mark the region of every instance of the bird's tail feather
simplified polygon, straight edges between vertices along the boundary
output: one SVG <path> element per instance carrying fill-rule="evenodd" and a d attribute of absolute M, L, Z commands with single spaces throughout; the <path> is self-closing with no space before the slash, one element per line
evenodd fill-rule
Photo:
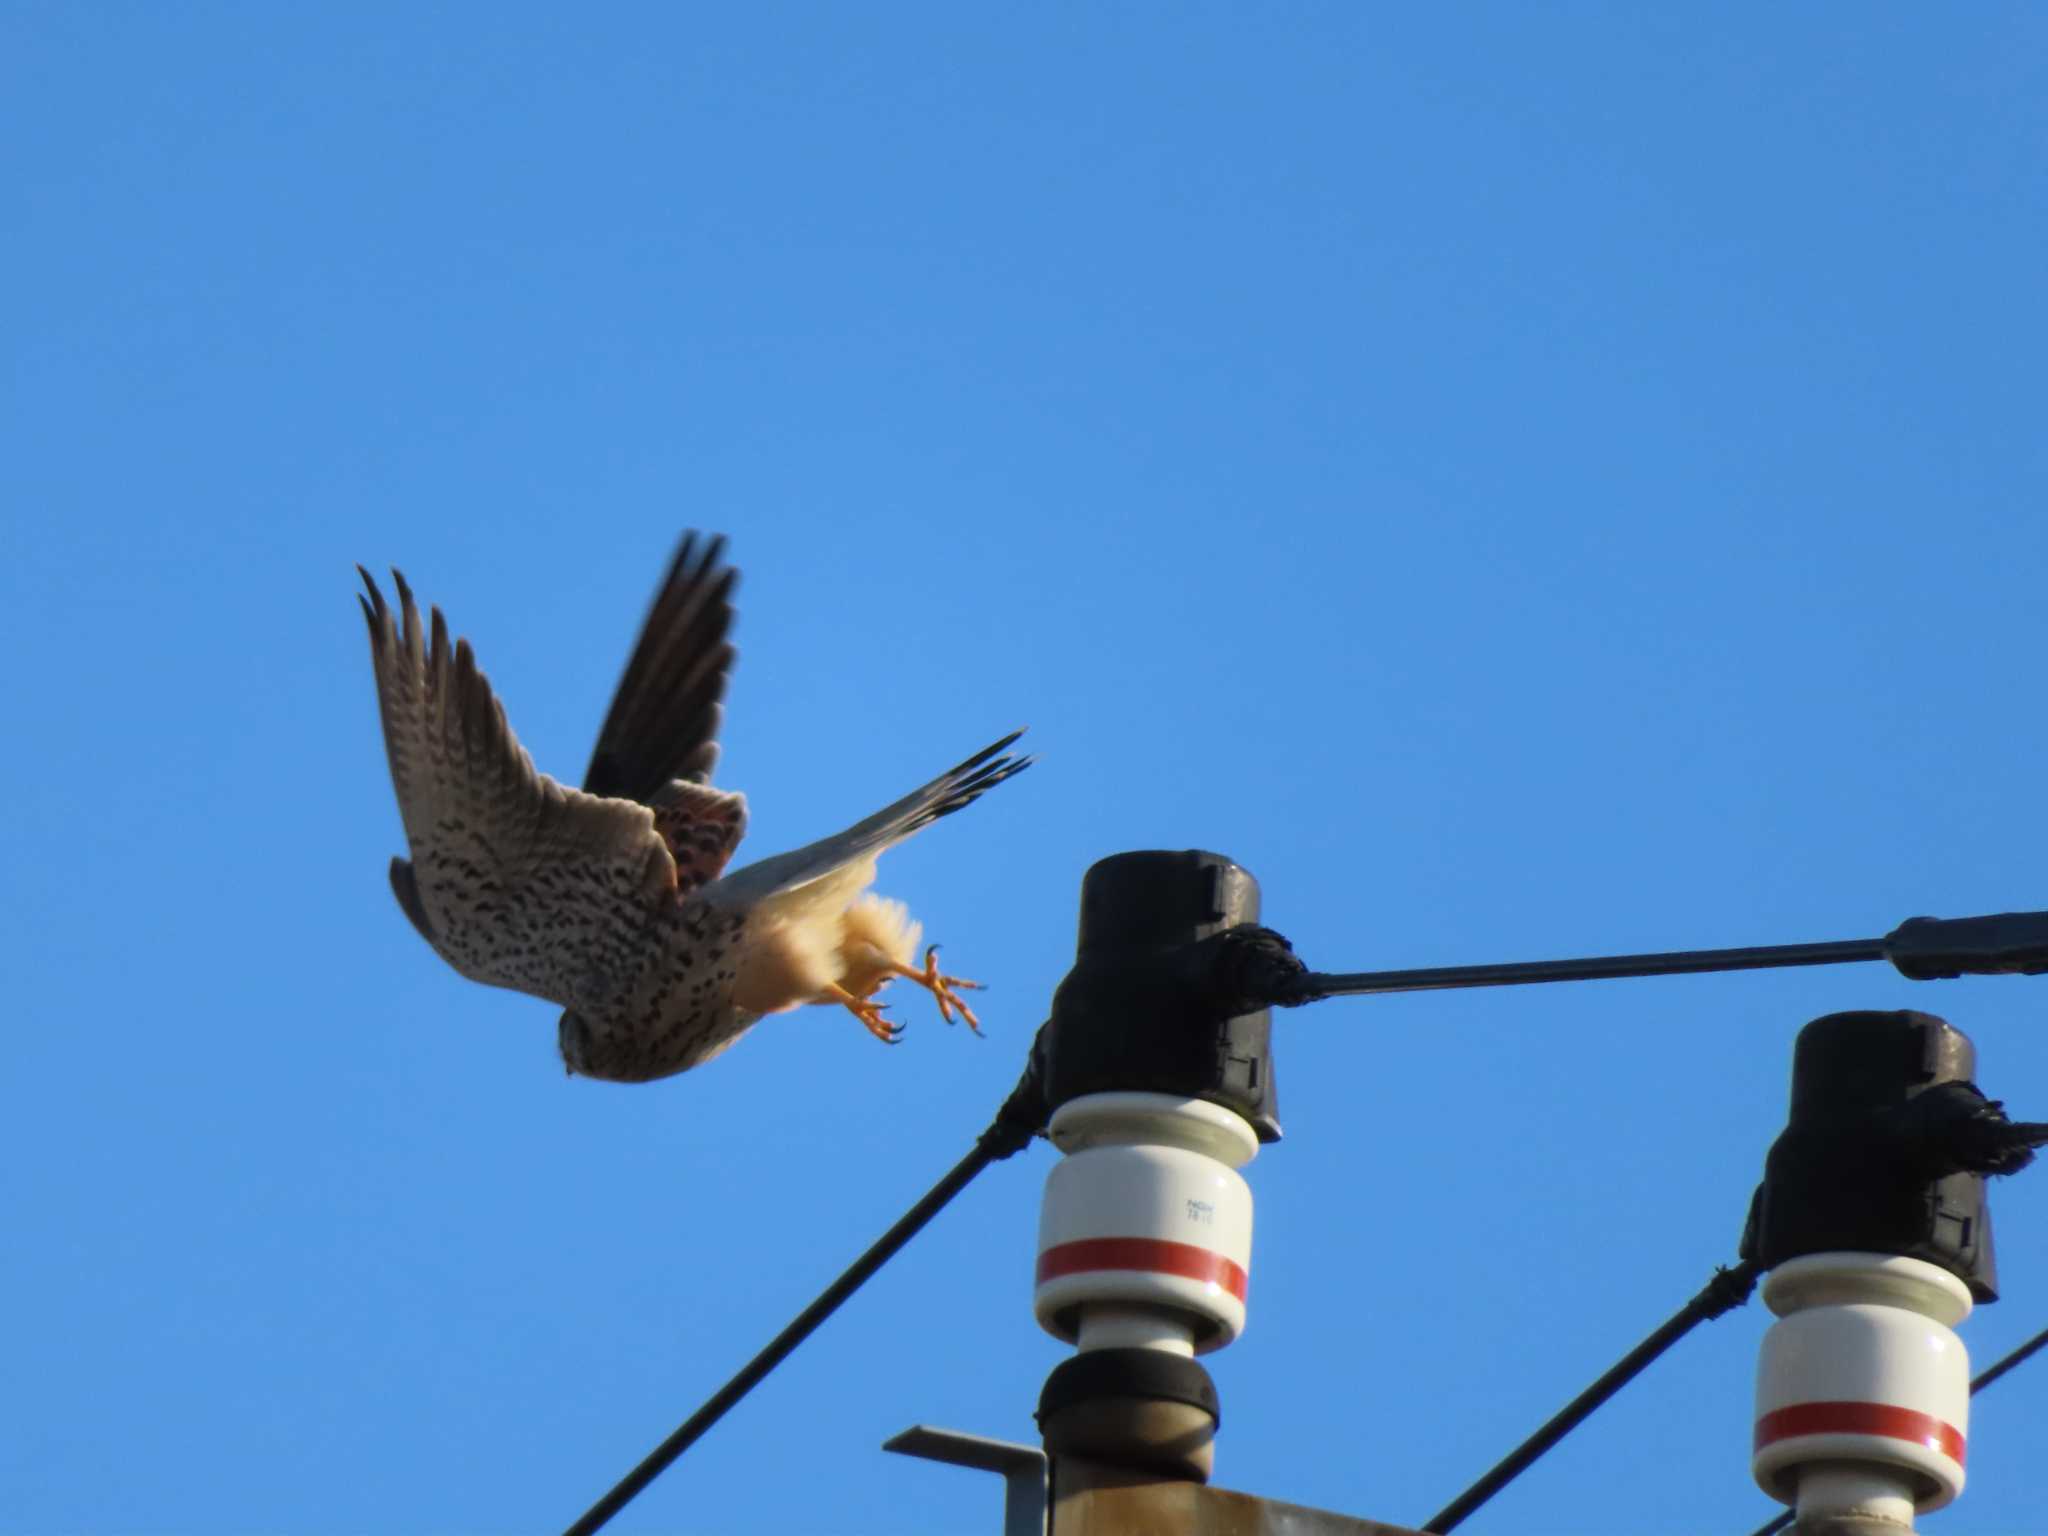
<path fill-rule="evenodd" d="M 1031 765 L 1033 758 L 1002 755 L 1023 733 L 1019 731 L 1006 736 L 890 806 L 842 832 L 799 849 L 750 864 L 703 889 L 704 899 L 721 905 L 752 906 L 830 876 L 865 859 L 871 869 L 873 857 L 941 817 L 963 808 L 987 791 Z"/>

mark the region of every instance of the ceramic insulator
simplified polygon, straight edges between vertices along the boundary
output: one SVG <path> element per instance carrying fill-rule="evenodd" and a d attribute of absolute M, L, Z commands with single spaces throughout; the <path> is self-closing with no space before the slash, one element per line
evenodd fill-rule
<path fill-rule="evenodd" d="M 1875 1253 L 1837 1252 L 1808 1255 L 1782 1264 L 1766 1278 L 1762 1295 L 1779 1319 L 1764 1337 L 1758 1372 L 1753 1474 L 1764 1493 L 1798 1507 L 1801 1517 L 1879 1513 L 1878 1505 L 1928 1512 L 1950 1503 L 1963 1488 L 1970 1379 L 1966 1351 L 1951 1327 L 1972 1310 L 1969 1287 L 1946 1270 L 1920 1260 Z"/>
<path fill-rule="evenodd" d="M 1253 1207 L 1249 1187 L 1236 1170 L 1257 1153 L 1254 1129 L 1236 1113 L 1206 1101 L 1150 1093 L 1118 1092 L 1081 1096 L 1062 1106 L 1051 1120 L 1050 1137 L 1066 1155 L 1048 1176 L 1041 1215 L 1034 1310 L 1041 1325 L 1057 1337 L 1089 1348 L 1129 1332 L 1133 1308 L 1155 1311 L 1187 1331 L 1196 1354 L 1231 1343 L 1245 1327 Z M 1092 1305 L 1104 1314 L 1084 1335 L 1083 1318 Z M 1163 1336 L 1152 1347 L 1175 1347 Z"/>

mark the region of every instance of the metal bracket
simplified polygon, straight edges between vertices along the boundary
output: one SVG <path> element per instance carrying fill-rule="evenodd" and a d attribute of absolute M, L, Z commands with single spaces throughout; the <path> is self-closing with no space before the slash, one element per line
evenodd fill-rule
<path fill-rule="evenodd" d="M 999 1474 L 1005 1479 L 1003 1536 L 1047 1536 L 1049 1505 L 1049 1461 L 1043 1452 L 1036 1447 L 917 1424 L 884 1442 L 882 1450 Z"/>

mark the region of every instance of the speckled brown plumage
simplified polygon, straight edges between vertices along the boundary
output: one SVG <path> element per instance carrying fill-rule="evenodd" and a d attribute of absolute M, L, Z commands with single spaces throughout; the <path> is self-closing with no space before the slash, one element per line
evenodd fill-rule
<path fill-rule="evenodd" d="M 688 537 L 672 563 L 622 678 L 581 791 L 535 771 L 465 640 L 452 643 L 438 608 L 425 625 L 407 583 L 395 570 L 396 611 L 365 570 L 363 598 L 389 761 L 411 857 L 391 860 L 392 890 L 417 931 L 459 972 L 477 981 L 533 994 L 563 1006 L 557 1043 L 569 1071 L 622 1082 L 676 1074 L 725 1050 L 761 1016 L 810 1002 L 845 1001 L 848 981 L 862 1000 L 893 975 L 908 976 L 946 1001 L 948 992 L 907 965 L 919 931 L 899 906 L 865 894 L 879 853 L 1026 767 L 1031 759 L 1003 755 L 1014 733 L 846 832 L 724 875 L 747 824 L 744 796 L 710 787 L 730 648 L 732 570 L 722 564 L 723 540 Z M 868 1003 L 855 1011 L 876 1030 L 876 1010 Z"/>

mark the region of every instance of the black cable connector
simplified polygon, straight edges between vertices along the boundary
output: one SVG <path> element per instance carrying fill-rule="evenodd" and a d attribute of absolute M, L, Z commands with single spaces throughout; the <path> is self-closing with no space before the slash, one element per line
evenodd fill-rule
<path fill-rule="evenodd" d="M 1024 1149 L 1046 1124 L 1041 1031 L 1022 1079 L 969 1153 L 746 1365 L 569 1528 L 564 1536 L 589 1536 L 600 1529 L 683 1454 L 799 1346 L 985 1168 Z"/>
<path fill-rule="evenodd" d="M 1883 940 L 1885 957 L 1903 975 L 1914 980 L 1949 979 L 1968 974 L 2040 974 L 2048 970 L 2048 913 L 2028 912 L 1953 919 L 1914 917 L 1899 925 Z"/>
<path fill-rule="evenodd" d="M 1745 1303 L 1753 1292 L 1759 1271 L 1746 1261 L 1731 1267 L 1718 1267 L 1710 1280 L 1683 1308 L 1564 1407 L 1517 1448 L 1419 1529 L 1434 1536 L 1445 1536 L 1523 1472 L 1699 1323 L 1711 1320 Z"/>

